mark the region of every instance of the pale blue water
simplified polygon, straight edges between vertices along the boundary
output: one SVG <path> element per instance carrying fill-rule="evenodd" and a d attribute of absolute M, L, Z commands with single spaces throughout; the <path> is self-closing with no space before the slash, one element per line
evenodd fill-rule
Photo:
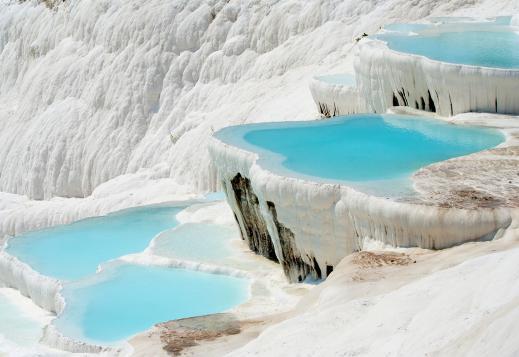
<path fill-rule="evenodd" d="M 395 24 L 391 24 L 384 26 L 384 29 L 391 31 L 404 32 L 418 32 L 418 31 L 426 29 L 430 27 L 430 25 L 426 24 L 401 23 L 393 23 Z"/>
<path fill-rule="evenodd" d="M 162 233 L 155 239 L 153 248 L 152 250 L 154 254 L 171 258 L 193 261 L 199 261 L 213 263 L 219 263 L 229 257 L 232 253 L 230 245 L 231 240 L 239 234 L 235 228 L 222 225 L 206 223 L 188 223 L 171 230 Z"/>
<path fill-rule="evenodd" d="M 482 25 L 486 26 L 501 25 L 507 25 L 507 26 L 511 24 L 512 16 L 500 16 L 493 18 L 483 19 L 468 17 L 444 16 L 446 17 L 433 17 L 428 19 L 433 23 L 449 24 L 460 23 L 465 23 L 467 24 L 476 23 L 480 26 Z"/>
<path fill-rule="evenodd" d="M 509 17 L 497 18 L 494 22 L 476 23 L 469 23 L 454 22 L 433 25 L 415 24 L 395 24 L 385 27 L 389 32 L 378 34 L 373 37 L 386 42 L 389 48 L 401 52 L 424 56 L 434 60 L 457 64 L 463 64 L 496 68 L 519 69 L 519 35 L 514 28 L 507 25 L 510 21 Z"/>
<path fill-rule="evenodd" d="M 123 264 L 111 268 L 95 277 L 81 282 L 67 284 L 62 291 L 67 303 L 64 312 L 56 321 L 56 326 L 68 336 L 98 343 L 109 343 L 119 341 L 151 327 L 156 323 L 175 319 L 209 314 L 224 311 L 247 300 L 248 296 L 248 280 L 222 275 L 210 274 L 186 270 Z"/>
<path fill-rule="evenodd" d="M 349 74 L 330 74 L 332 75 L 327 75 L 319 76 L 315 77 L 317 80 L 325 82 L 330 84 L 348 86 L 355 86 L 356 82 L 355 75 Z"/>
<path fill-rule="evenodd" d="M 68 225 L 64 225 L 25 234 L 10 240 L 7 252 L 17 257 L 42 274 L 60 279 L 75 280 L 95 273 L 99 264 L 124 255 L 143 251 L 156 234 L 177 225 L 176 215 L 183 207 L 153 206 L 126 210 L 105 216 L 82 220 Z"/>
<path fill-rule="evenodd" d="M 66 308 L 56 321 L 57 329 L 66 336 L 98 344 L 112 344 L 147 329 L 156 323 L 173 319 L 209 314 L 223 311 L 243 302 L 248 298 L 248 280 L 228 276 L 171 268 L 106 262 L 127 254 L 141 252 L 146 249 L 153 238 L 158 237 L 154 253 L 173 258 L 218 263 L 230 255 L 229 241 L 235 233 L 229 227 L 213 224 L 187 224 L 172 230 L 178 224 L 175 215 L 185 207 L 149 206 L 127 210 L 101 217 L 87 219 L 71 224 L 26 234 L 10 240 L 8 251 L 29 264 L 42 274 L 65 280 L 62 294 L 66 302 Z M 0 318 L 10 308 L 0 300 Z M 96 269 L 101 263 L 104 268 L 102 272 L 96 274 Z M 212 195 L 207 201 L 218 199 L 217 195 Z"/>
<path fill-rule="evenodd" d="M 25 347 L 37 346 L 41 337 L 41 333 L 44 323 L 35 319 L 28 315 L 28 313 L 22 310 L 17 306 L 12 304 L 10 300 L 1 293 L 0 294 L 0 342 L 2 337 L 8 340 Z"/>
<path fill-rule="evenodd" d="M 225 142 L 251 151 L 260 152 L 260 165 L 281 174 L 306 178 L 322 181 L 357 183 L 368 186 L 371 182 L 383 192 L 387 192 L 392 188 L 384 182 L 393 184 L 395 180 L 405 179 L 418 169 L 432 163 L 494 147 L 504 140 L 504 136 L 495 130 L 453 125 L 437 120 L 419 117 L 392 115 L 373 115 L 367 114 L 341 117 L 334 119 L 308 122 L 272 123 L 237 126 L 222 129 L 215 135 Z"/>
<path fill-rule="evenodd" d="M 206 202 L 208 202 L 221 201 L 226 199 L 225 193 L 221 191 L 217 191 L 219 192 L 212 192 L 205 195 L 204 200 Z"/>

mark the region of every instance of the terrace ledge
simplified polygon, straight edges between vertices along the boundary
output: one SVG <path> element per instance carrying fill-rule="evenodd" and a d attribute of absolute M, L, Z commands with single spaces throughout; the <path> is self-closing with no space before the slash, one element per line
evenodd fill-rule
<path fill-rule="evenodd" d="M 495 239 L 505 237 L 519 229 L 519 187 L 515 168 L 519 163 L 519 122 L 508 117 L 485 114 L 468 114 L 451 120 L 460 124 L 477 124 L 500 129 L 506 136 L 506 141 L 496 148 L 426 166 L 415 173 L 412 177 L 417 197 L 388 198 L 369 195 L 343 184 L 321 183 L 293 177 L 281 176 L 260 166 L 257 154 L 226 144 L 215 137 L 211 139 L 209 150 L 218 172 L 219 180 L 240 227 L 242 236 L 252 250 L 272 260 L 280 262 L 289 281 L 304 281 L 307 277 L 325 278 L 346 255 L 362 250 L 375 242 L 381 246 L 441 249 L 471 241 Z M 417 115 L 418 111 L 397 107 L 392 111 Z M 489 167 L 488 174 L 481 176 L 478 168 Z M 462 175 L 464 184 L 452 178 Z"/>

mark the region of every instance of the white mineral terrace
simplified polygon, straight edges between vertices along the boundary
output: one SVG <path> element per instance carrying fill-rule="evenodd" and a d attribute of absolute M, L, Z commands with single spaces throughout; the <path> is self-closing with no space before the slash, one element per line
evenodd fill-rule
<path fill-rule="evenodd" d="M 477 26 L 488 22 L 519 37 L 519 0 L 232 0 L 0 0 L 0 284 L 0 356 L 169 356 L 173 354 L 192 356 L 424 356 L 519 356 L 519 48 L 519 44 L 514 54 L 516 65 L 504 68 L 442 61 L 395 49 L 373 36 L 392 31 L 410 33 L 424 25 Z M 324 162 L 339 168 L 324 151 L 306 151 L 316 155 L 319 172 L 312 177 L 274 170 L 260 154 L 229 143 L 212 134 L 233 125 L 262 125 L 273 120 L 288 122 L 362 113 L 383 113 L 431 117 L 459 126 L 483 126 L 499 136 L 499 146 L 427 165 L 423 163 L 405 174 L 405 190 L 372 180 L 361 178 L 358 186 L 319 175 Z M 96 313 L 86 312 L 89 288 L 77 302 L 72 280 L 49 274 L 7 248 L 22 234 L 132 208 L 160 204 L 188 206 L 174 216 L 178 224 L 152 236 L 143 247 L 97 262 L 90 275 L 118 289 L 116 266 L 132 266 L 149 270 L 183 270 L 191 273 L 247 279 L 242 300 L 219 313 L 193 312 L 185 319 L 160 313 L 150 329 L 113 341 L 88 336 L 87 327 L 99 334 L 114 333 L 108 321 L 118 328 L 131 325 L 131 315 L 150 316 L 160 303 L 175 308 L 177 296 L 190 296 L 181 284 L 156 277 L 158 290 L 135 284 L 152 280 L 133 275 L 128 289 L 112 297 L 100 292 L 101 300 L 114 303 Z M 79 260 L 67 258 L 88 255 L 79 243 L 67 251 L 49 246 L 46 262 L 63 262 L 65 271 L 79 266 Z M 136 305 L 124 305 L 136 292 L 154 298 Z M 64 321 L 75 312 L 93 319 L 92 326 L 78 320 Z M 214 294 L 200 293 L 203 308 L 218 300 Z M 414 141 L 400 140 L 402 151 L 415 153 Z M 207 284 L 188 276 L 191 287 L 204 288 Z M 315 131 L 300 141 L 310 150 Z M 362 190 L 375 181 L 382 191 Z M 91 249 L 105 252 L 109 246 L 104 242 Z M 388 150 L 387 157 L 408 161 Z M 327 134 L 319 144 L 334 142 Z M 429 141 L 424 152 L 433 153 Z M 371 168 L 381 168 L 365 158 Z"/>
<path fill-rule="evenodd" d="M 469 112 L 480 112 L 510 114 L 519 114 L 519 68 L 495 68 L 474 65 L 443 62 L 420 55 L 395 51 L 382 40 L 368 37 L 359 43 L 359 53 L 355 63 L 355 69 L 359 94 L 365 101 L 366 109 L 370 112 L 382 113 L 392 106 L 405 106 L 437 113 L 442 116 L 449 116 Z M 451 31 L 459 31 L 460 24 Z M 511 32 L 517 27 L 510 27 Z"/>
<path fill-rule="evenodd" d="M 413 180 L 417 196 L 389 198 L 372 196 L 353 189 L 347 185 L 320 183 L 299 178 L 283 176 L 265 169 L 258 162 L 258 155 L 227 144 L 213 137 L 210 149 L 230 205 L 239 221 L 243 236 L 256 251 L 267 256 L 265 246 L 271 240 L 277 258 L 292 281 L 301 281 L 308 275 L 325 278 L 344 257 L 375 241 L 382 246 L 442 249 L 469 241 L 501 238 L 516 229 L 519 216 L 519 193 L 516 186 L 508 184 L 516 180 L 519 161 L 519 123 L 507 116 L 471 114 L 453 118 L 453 122 L 476 124 L 501 129 L 508 139 L 496 148 L 449 160 L 425 167 L 414 174 Z M 265 232 L 257 221 L 264 221 Z M 238 187 L 240 198 L 235 195 Z"/>

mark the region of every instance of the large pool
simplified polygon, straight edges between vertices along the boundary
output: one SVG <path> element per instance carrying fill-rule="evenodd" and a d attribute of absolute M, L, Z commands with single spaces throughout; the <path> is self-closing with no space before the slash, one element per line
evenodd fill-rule
<path fill-rule="evenodd" d="M 62 293 L 67 303 L 64 312 L 55 323 L 59 330 L 64 332 L 67 336 L 94 343 L 110 344 L 129 337 L 152 326 L 158 322 L 187 317 L 204 315 L 224 311 L 245 301 L 248 296 L 248 280 L 233 277 L 179 269 L 124 264 L 112 267 L 94 277 L 66 285 Z"/>
<path fill-rule="evenodd" d="M 385 184 L 408 179 L 411 174 L 420 168 L 433 163 L 494 147 L 504 140 L 504 136 L 498 131 L 483 128 L 454 125 L 439 120 L 420 117 L 393 115 L 378 115 L 366 114 L 340 117 L 328 120 L 303 122 L 254 124 L 224 128 L 216 134 L 218 138 L 228 143 L 260 154 L 259 162 L 261 166 L 284 175 L 306 178 L 319 181 L 348 183 L 356 187 L 379 187 L 383 191 L 390 191 L 392 185 Z"/>
<path fill-rule="evenodd" d="M 460 19 L 456 21 L 440 22 L 429 24 L 394 24 L 386 27 L 385 32 L 375 35 L 374 37 L 387 43 L 388 47 L 396 51 L 424 56 L 431 59 L 449 63 L 508 69 L 519 69 L 519 28 L 509 25 L 510 18 L 499 18 L 494 21 L 477 22 Z"/>

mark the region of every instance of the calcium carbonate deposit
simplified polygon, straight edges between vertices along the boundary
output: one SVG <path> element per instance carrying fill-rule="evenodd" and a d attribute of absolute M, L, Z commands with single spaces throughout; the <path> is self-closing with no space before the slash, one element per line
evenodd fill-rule
<path fill-rule="evenodd" d="M 195 356 L 379 356 L 453 355 L 512 356 L 519 354 L 517 240 L 519 229 L 519 136 L 516 62 L 502 69 L 499 63 L 452 61 L 459 37 L 449 37 L 441 57 L 427 58 L 430 43 L 419 45 L 407 36 L 396 45 L 375 37 L 390 33 L 427 36 L 432 26 L 486 26 L 485 35 L 468 37 L 475 47 L 491 41 L 497 28 L 518 29 L 519 2 L 509 0 L 0 0 L 0 356 L 69 356 L 72 352 L 111 356 L 159 356 L 183 352 Z M 403 169 L 409 196 L 387 197 L 357 190 L 342 182 L 311 180 L 328 154 L 303 151 L 315 167 L 303 177 L 270 171 L 261 165 L 255 153 L 218 141 L 214 134 L 227 126 L 274 121 L 301 121 L 352 113 L 390 113 L 399 115 L 428 116 L 451 123 L 486 127 L 481 132 L 496 133 L 491 141 Z M 135 212 L 155 211 L 147 207 L 115 213 L 125 209 L 159 204 L 169 207 L 156 221 Z M 370 170 L 399 160 L 390 157 L 370 166 L 368 154 L 359 161 Z M 482 47 L 494 56 L 504 47 Z M 504 36 L 508 42 L 518 37 L 514 29 Z M 367 177 L 347 173 L 362 185 Z M 418 147 L 411 142 L 403 149 L 407 154 Z"/>
<path fill-rule="evenodd" d="M 372 33 L 386 23 L 415 20 L 428 15 L 450 15 L 453 10 L 489 15 L 514 8 L 514 1 L 495 9 L 490 0 L 478 6 L 464 0 L 455 0 L 438 5 L 436 1 L 428 0 L 412 6 L 405 0 L 389 0 L 376 5 L 369 1 L 252 1 L 197 0 L 69 1 L 53 10 L 30 2 L 19 4 L 3 0 L 0 6 L 0 107 L 1 114 L 0 149 L 0 190 L 39 199 L 60 196 L 84 197 L 90 195 L 98 185 L 119 175 L 165 163 L 156 174 L 161 177 L 170 177 L 195 189 L 215 188 L 216 182 L 205 147 L 211 133 L 225 125 L 254 121 L 311 118 L 315 115 L 306 84 L 312 76 L 346 65 L 353 44 L 352 38 L 364 32 Z"/>

